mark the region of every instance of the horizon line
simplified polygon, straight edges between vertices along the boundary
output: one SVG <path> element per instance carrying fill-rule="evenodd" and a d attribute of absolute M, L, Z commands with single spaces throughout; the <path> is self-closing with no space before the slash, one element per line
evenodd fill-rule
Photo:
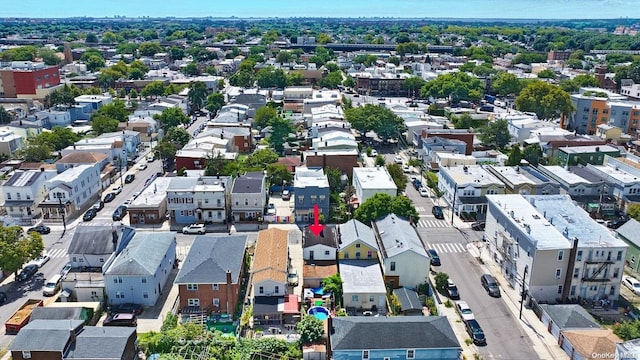
<path fill-rule="evenodd" d="M 10 16 L 0 16 L 0 20 L 61 20 L 84 19 L 107 20 L 122 20 L 126 19 L 137 20 L 152 20 L 162 19 L 185 20 L 191 20 L 195 19 L 202 20 L 264 20 L 303 19 L 364 20 L 422 20 L 445 20 L 454 21 L 458 20 L 511 21 L 602 21 L 625 20 L 635 20 L 640 21 L 640 17 L 623 17 L 625 16 L 606 18 L 515 18 L 467 17 L 403 17 L 381 16 L 368 16 L 348 17 L 350 16 L 334 17 L 302 16 L 274 17 L 255 17 L 221 16 L 219 17 L 209 16 L 138 16 L 134 17 L 122 15 L 117 15 L 102 17 L 86 15 L 78 15 L 80 16 L 57 17 L 32 17 Z"/>

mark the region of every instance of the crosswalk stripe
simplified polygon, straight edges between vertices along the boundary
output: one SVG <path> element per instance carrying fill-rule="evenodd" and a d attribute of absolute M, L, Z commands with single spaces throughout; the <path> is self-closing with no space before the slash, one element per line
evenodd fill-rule
<path fill-rule="evenodd" d="M 418 221 L 418 227 L 429 228 L 436 228 L 449 227 L 449 225 L 446 221 L 440 220 L 426 220 L 422 219 Z"/>
<path fill-rule="evenodd" d="M 423 207 L 415 207 L 415 209 L 419 212 L 424 212 L 426 209 Z"/>
<path fill-rule="evenodd" d="M 466 247 L 459 243 L 437 243 L 433 244 L 427 244 L 427 248 L 430 248 L 434 249 L 439 253 L 461 253 L 466 252 Z"/>
<path fill-rule="evenodd" d="M 52 258 L 59 258 L 64 257 L 68 254 L 67 253 L 66 249 L 62 249 L 58 248 L 59 249 L 53 249 L 48 252 L 48 255 Z"/>

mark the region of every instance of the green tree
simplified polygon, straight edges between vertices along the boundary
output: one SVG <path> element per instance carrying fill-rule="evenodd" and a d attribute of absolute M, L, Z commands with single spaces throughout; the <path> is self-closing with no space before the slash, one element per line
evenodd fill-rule
<path fill-rule="evenodd" d="M 321 339 L 324 333 L 324 327 L 323 322 L 311 315 L 306 315 L 302 317 L 301 321 L 296 324 L 296 329 L 300 337 L 300 342 L 303 344 L 312 344 L 316 342 Z"/>
<path fill-rule="evenodd" d="M 175 145 L 177 149 L 181 149 L 191 140 L 191 136 L 188 131 L 183 128 L 173 127 L 168 130 L 163 140 L 171 143 Z"/>
<path fill-rule="evenodd" d="M 269 184 L 274 185 L 282 185 L 285 181 L 291 185 L 293 179 L 293 175 L 288 170 L 286 165 L 280 164 L 271 163 L 266 165 L 267 177 Z"/>
<path fill-rule="evenodd" d="M 279 158 L 278 154 L 273 150 L 269 148 L 265 148 L 263 149 L 257 149 L 247 158 L 246 163 L 251 167 L 260 167 L 264 168 L 268 164 L 276 163 Z"/>
<path fill-rule="evenodd" d="M 42 145 L 46 145 L 51 151 L 58 151 L 72 145 L 81 139 L 81 136 L 79 134 L 75 133 L 69 128 L 64 128 L 59 126 L 55 126 L 50 132 L 44 132 L 39 134 L 30 140 L 30 144 Z"/>
<path fill-rule="evenodd" d="M 178 150 L 176 146 L 170 142 L 166 141 L 161 141 L 154 149 L 154 150 L 161 158 L 166 159 L 170 159 L 174 158 Z"/>
<path fill-rule="evenodd" d="M 153 81 L 149 83 L 142 89 L 140 96 L 145 97 L 145 98 L 150 97 L 156 97 L 161 96 L 164 94 L 165 90 L 165 86 L 164 82 L 160 81 Z"/>
<path fill-rule="evenodd" d="M 537 77 L 543 79 L 555 79 L 556 77 L 556 75 L 554 71 L 549 69 L 544 69 L 538 73 Z"/>
<path fill-rule="evenodd" d="M 144 42 L 139 45 L 138 50 L 138 51 L 141 56 L 146 56 L 150 57 L 156 54 L 156 53 L 160 53 L 164 51 L 163 50 L 159 43 L 155 42 Z"/>
<path fill-rule="evenodd" d="M 204 105 L 207 98 L 207 87 L 203 82 L 199 81 L 195 81 L 190 84 L 189 89 L 187 96 L 192 112 L 199 111 Z"/>
<path fill-rule="evenodd" d="M 281 64 L 286 63 L 290 63 L 293 58 L 293 56 L 290 51 L 282 50 L 277 54 L 276 58 L 276 62 Z"/>
<path fill-rule="evenodd" d="M 512 148 L 508 158 L 506 162 L 505 161 L 505 165 L 510 166 L 512 166 L 519 165 L 523 157 L 522 152 L 519 145 L 515 144 Z"/>
<path fill-rule="evenodd" d="M 395 163 L 391 163 L 387 165 L 387 169 L 397 188 L 398 192 L 401 192 L 405 190 L 407 183 L 407 178 L 404 173 L 401 166 Z"/>
<path fill-rule="evenodd" d="M 463 72 L 454 72 L 440 75 L 435 79 L 426 83 L 421 90 L 422 97 L 449 98 L 455 104 L 462 100 L 473 101 L 477 101 L 481 99 L 484 92 L 484 85 L 482 81 L 475 77 L 469 75 Z"/>
<path fill-rule="evenodd" d="M 43 61 L 46 65 L 59 65 L 62 61 L 62 60 L 55 51 L 50 49 L 46 48 L 43 47 L 38 50 L 38 55 Z"/>
<path fill-rule="evenodd" d="M 112 103 L 104 105 L 93 115 L 103 115 L 110 118 L 117 120 L 119 122 L 126 122 L 128 118 L 129 113 L 126 109 L 126 106 L 123 100 L 114 100 Z"/>
<path fill-rule="evenodd" d="M 186 75 L 191 76 L 196 76 L 200 75 L 200 71 L 196 63 L 192 62 L 183 67 L 181 71 Z"/>
<path fill-rule="evenodd" d="M 94 55 L 92 55 L 92 56 L 88 58 L 86 62 L 86 66 L 88 71 L 95 71 L 100 69 L 105 66 L 105 61 L 102 57 Z"/>
<path fill-rule="evenodd" d="M 533 81 L 525 87 L 515 101 L 516 108 L 521 111 L 535 112 L 539 119 L 544 120 L 559 118 L 561 115 L 568 116 L 576 110 L 568 93 L 557 86 L 541 81 Z"/>
<path fill-rule="evenodd" d="M 221 93 L 216 93 L 218 92 L 210 94 L 207 98 L 205 108 L 212 114 L 216 114 L 225 104 L 225 99 L 223 94 Z"/>
<path fill-rule="evenodd" d="M 448 285 L 449 275 L 443 272 L 438 272 L 435 276 L 436 289 L 441 293 L 445 293 Z"/>
<path fill-rule="evenodd" d="M 98 43 L 99 41 L 97 35 L 93 33 L 87 33 L 85 37 L 85 42 L 88 43 Z"/>
<path fill-rule="evenodd" d="M 11 114 L 7 111 L 4 107 L 0 106 L 0 124 L 7 124 L 11 122 L 12 118 Z"/>
<path fill-rule="evenodd" d="M 269 142 L 272 146 L 278 153 L 282 153 L 284 149 L 284 144 L 287 140 L 290 134 L 294 132 L 295 130 L 294 126 L 287 120 L 280 117 L 276 117 L 271 124 L 271 132 L 268 138 Z"/>
<path fill-rule="evenodd" d="M 392 197 L 384 193 L 378 193 L 368 199 L 357 208 L 354 214 L 354 218 L 366 224 L 370 224 L 373 221 L 389 214 L 393 212 L 397 215 L 408 219 L 415 222 L 420 218 L 414 206 L 408 198 L 404 196 L 400 196 Z"/>
<path fill-rule="evenodd" d="M 392 139 L 397 138 L 405 129 L 403 120 L 388 109 L 378 105 L 367 104 L 362 107 L 353 108 L 345 110 L 345 116 L 350 125 L 355 129 L 363 136 L 369 131 L 374 130 L 382 139 Z"/>
<path fill-rule="evenodd" d="M 385 158 L 382 155 L 378 154 L 375 159 L 375 165 L 378 166 L 385 166 L 386 162 Z"/>
<path fill-rule="evenodd" d="M 489 123 L 489 125 L 485 128 L 480 129 L 480 133 L 479 137 L 482 142 L 486 145 L 494 147 L 501 149 L 505 147 L 509 142 L 511 137 L 508 130 L 508 123 L 506 119 L 501 119 Z"/>
<path fill-rule="evenodd" d="M 420 77 L 416 76 L 412 76 L 404 80 L 403 79 L 402 88 L 407 91 L 407 97 L 415 98 L 416 96 L 420 96 L 420 89 L 424 86 L 426 82 Z"/>
<path fill-rule="evenodd" d="M 343 80 L 343 86 L 350 88 L 354 88 L 356 86 L 356 82 L 355 81 L 352 77 L 348 76 Z"/>
<path fill-rule="evenodd" d="M 91 124 L 94 134 L 98 136 L 104 133 L 117 132 L 119 121 L 104 115 L 96 115 L 92 117 Z"/>
<path fill-rule="evenodd" d="M 134 90 L 133 88 L 129 94 L 129 98 L 132 99 L 137 99 L 139 98 L 139 94 L 137 90 L 134 87 Z"/>
<path fill-rule="evenodd" d="M 245 87 L 252 87 L 255 81 L 255 77 L 252 71 L 239 71 L 234 74 L 230 76 L 229 81 L 230 85 L 234 86 Z"/>
<path fill-rule="evenodd" d="M 183 48 L 173 45 L 169 50 L 169 53 L 172 60 L 180 60 L 185 57 L 185 52 Z"/>
<path fill-rule="evenodd" d="M 519 94 L 521 90 L 521 85 L 519 79 L 513 74 L 505 72 L 499 72 L 495 78 L 492 82 L 491 87 L 494 92 L 502 96 L 515 95 Z"/>
<path fill-rule="evenodd" d="M 523 159 L 524 159 L 530 163 L 531 165 L 536 166 L 539 164 L 543 156 L 542 150 L 538 144 L 530 144 L 524 148 L 522 155 Z"/>
<path fill-rule="evenodd" d="M 159 121 L 161 125 L 164 129 L 169 129 L 177 126 L 181 124 L 186 124 L 189 122 L 189 118 L 181 109 L 176 107 L 174 107 L 163 110 L 161 114 L 156 114 L 152 117 Z"/>
<path fill-rule="evenodd" d="M 258 86 L 262 88 L 278 88 L 283 89 L 287 84 L 287 76 L 282 69 L 275 69 L 272 65 L 264 68 L 260 69 L 256 75 L 256 81 Z"/>
<path fill-rule="evenodd" d="M 81 92 L 79 89 L 72 85 L 65 84 L 62 88 L 57 89 L 48 94 L 45 98 L 45 102 L 48 107 L 53 107 L 57 105 L 69 106 L 73 106 L 75 103 L 75 97 L 80 96 Z"/>
<path fill-rule="evenodd" d="M 24 147 L 16 152 L 16 156 L 21 159 L 27 162 L 41 162 L 52 158 L 52 150 L 51 146 L 44 144 L 29 144 Z"/>
<path fill-rule="evenodd" d="M 640 336 L 640 320 L 635 320 L 633 321 L 624 321 L 620 323 L 616 323 L 613 327 L 613 332 L 619 337 L 623 340 L 626 341 L 639 338 Z"/>
<path fill-rule="evenodd" d="M 0 266 L 4 271 L 16 273 L 27 262 L 39 256 L 44 249 L 44 244 L 42 238 L 38 233 L 32 232 L 22 235 L 22 228 L 18 226 L 9 226 L 7 227 L 0 227 Z"/>
<path fill-rule="evenodd" d="M 343 81 L 342 72 L 340 71 L 332 71 L 334 72 L 329 72 L 328 74 L 318 81 L 318 86 L 322 88 L 332 89 L 336 89 L 341 85 Z"/>
<path fill-rule="evenodd" d="M 278 116 L 276 109 L 268 106 L 264 106 L 256 110 L 256 112 L 254 116 L 254 120 L 253 125 L 257 127 L 258 129 L 262 129 L 266 127 L 271 125 Z"/>
<path fill-rule="evenodd" d="M 328 277 L 327 277 L 322 280 L 322 286 L 324 291 L 333 295 L 336 305 L 336 307 L 340 307 L 342 303 L 343 286 L 343 282 L 339 273 L 337 273 Z"/>
<path fill-rule="evenodd" d="M 342 171 L 334 167 L 325 167 L 324 172 L 327 177 L 329 183 L 330 191 L 333 192 L 339 192 L 343 189 L 342 182 Z"/>

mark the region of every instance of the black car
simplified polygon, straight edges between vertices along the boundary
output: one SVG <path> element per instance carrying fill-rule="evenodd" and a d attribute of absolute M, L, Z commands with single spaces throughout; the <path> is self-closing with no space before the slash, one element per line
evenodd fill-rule
<path fill-rule="evenodd" d="M 617 218 L 619 219 L 612 220 L 607 223 L 607 227 L 613 229 L 618 229 L 628 221 L 628 219 L 622 218 Z"/>
<path fill-rule="evenodd" d="M 6 302 L 7 298 L 6 294 L 4 292 L 0 292 L 0 304 L 4 304 Z"/>
<path fill-rule="evenodd" d="M 486 345 L 486 338 L 484 333 L 482 329 L 477 320 L 473 319 L 466 321 L 465 325 L 468 333 L 472 339 L 474 344 L 479 345 Z"/>
<path fill-rule="evenodd" d="M 418 179 L 414 179 L 412 182 L 413 187 L 417 190 L 421 188 L 422 186 L 422 182 Z"/>
<path fill-rule="evenodd" d="M 116 326 L 133 327 L 137 327 L 137 317 L 132 313 L 117 313 L 107 316 L 103 323 L 103 326 Z"/>
<path fill-rule="evenodd" d="M 484 231 L 486 223 L 483 221 L 479 221 L 481 222 L 476 222 L 471 225 L 471 228 L 476 231 Z"/>
<path fill-rule="evenodd" d="M 32 264 L 24 267 L 20 273 L 16 276 L 16 280 L 19 282 L 23 282 L 27 280 L 37 273 L 38 269 L 37 265 Z"/>
<path fill-rule="evenodd" d="M 455 300 L 459 300 L 460 298 L 459 292 L 457 287 L 449 278 L 447 286 L 447 292 L 450 299 Z"/>
<path fill-rule="evenodd" d="M 121 304 L 113 305 L 108 309 L 109 313 L 128 313 L 132 314 L 139 315 L 142 313 L 143 309 L 144 308 L 140 305 L 132 303 L 124 303 L 126 304 Z"/>
<path fill-rule="evenodd" d="M 130 174 L 126 175 L 126 176 L 124 180 L 125 183 L 130 183 L 134 181 L 135 179 L 135 175 L 133 174 Z"/>
<path fill-rule="evenodd" d="M 97 215 L 97 211 L 93 208 L 90 208 L 83 216 L 83 221 L 91 221 Z"/>
<path fill-rule="evenodd" d="M 433 206 L 432 210 L 432 214 L 438 219 L 444 219 L 444 214 L 442 208 L 439 206 Z"/>
<path fill-rule="evenodd" d="M 116 198 L 116 194 L 112 192 L 110 192 L 104 197 L 103 201 L 104 203 L 108 203 L 112 201 Z"/>
<path fill-rule="evenodd" d="M 127 207 L 123 205 L 121 205 L 117 208 L 116 208 L 112 216 L 113 221 L 118 221 L 122 220 L 127 213 Z"/>
<path fill-rule="evenodd" d="M 28 229 L 27 232 L 36 232 L 40 234 L 49 234 L 51 231 L 51 229 L 47 226 L 41 224 L 34 227 Z"/>
<path fill-rule="evenodd" d="M 434 266 L 440 266 L 441 264 L 441 262 L 439 256 L 436 251 L 437 250 L 431 249 L 428 250 L 429 255 L 431 258 L 431 264 Z"/>

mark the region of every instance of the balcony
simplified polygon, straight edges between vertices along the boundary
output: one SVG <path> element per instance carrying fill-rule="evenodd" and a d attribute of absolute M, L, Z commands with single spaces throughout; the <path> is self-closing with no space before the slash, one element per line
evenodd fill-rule
<path fill-rule="evenodd" d="M 589 257 L 591 258 L 587 258 L 585 261 L 586 264 L 594 264 L 598 263 L 607 264 L 612 264 L 615 262 L 612 258 L 600 257 Z"/>

